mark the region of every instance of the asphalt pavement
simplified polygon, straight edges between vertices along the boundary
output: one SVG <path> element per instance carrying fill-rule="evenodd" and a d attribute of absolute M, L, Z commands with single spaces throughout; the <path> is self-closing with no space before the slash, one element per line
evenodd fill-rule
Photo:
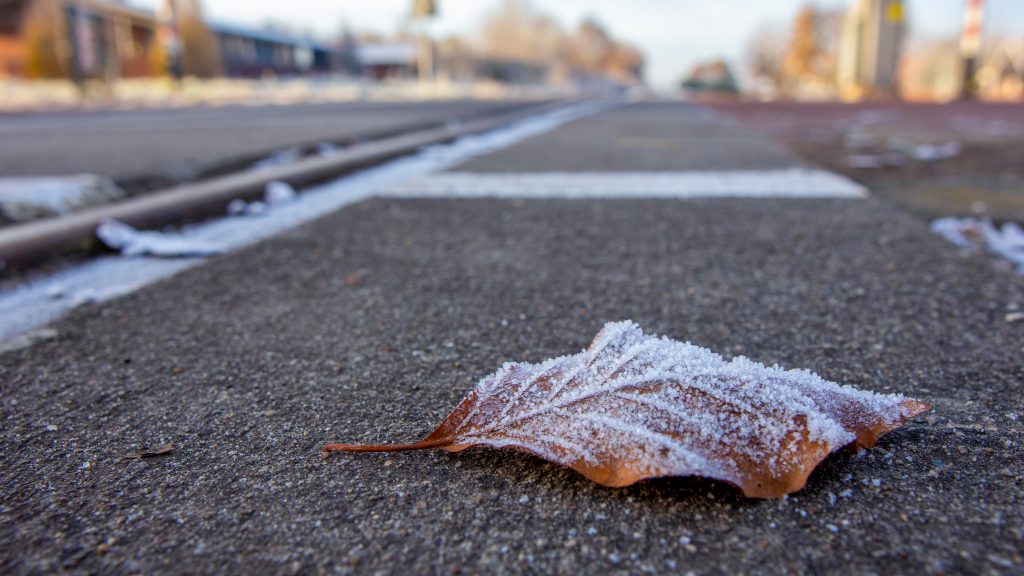
<path fill-rule="evenodd" d="M 110 303 L 82 307 L 53 325 L 57 338 L 0 356 L 3 431 L 0 518 L 0 568 L 3 572 L 456 574 L 461 573 L 809 573 L 1020 573 L 1024 567 L 1023 324 L 1005 319 L 1024 304 L 1024 285 L 982 256 L 959 254 L 914 218 L 877 199 L 377 199 L 365 201 L 243 251 L 227 254 Z M 809 369 L 831 380 L 878 391 L 903 393 L 932 404 L 934 410 L 885 437 L 873 451 L 835 453 L 814 473 L 805 489 L 782 501 L 747 500 L 729 485 L 693 478 L 652 480 L 624 489 L 604 489 L 565 469 L 517 452 L 493 450 L 319 456 L 323 443 L 412 441 L 424 437 L 480 379 L 508 360 L 536 361 L 582 349 L 605 322 L 630 318 L 649 331 L 771 364 Z M 697 166 L 779 168 L 803 164 L 763 138 L 743 135 L 743 127 L 684 104 L 637 104 L 581 120 L 453 169 L 457 172 L 689 170 Z M 140 461 L 118 456 L 171 444 L 172 453 Z"/>
<path fill-rule="evenodd" d="M 315 144 L 319 142 L 346 143 L 412 129 L 430 127 L 522 106 L 529 102 L 460 100 L 432 102 L 369 102 L 176 108 L 128 111 L 70 111 L 0 115 L 0 174 L 7 176 L 30 176 L 90 173 L 108 176 L 131 186 L 187 179 L 201 173 L 253 161 L 292 146 Z"/>

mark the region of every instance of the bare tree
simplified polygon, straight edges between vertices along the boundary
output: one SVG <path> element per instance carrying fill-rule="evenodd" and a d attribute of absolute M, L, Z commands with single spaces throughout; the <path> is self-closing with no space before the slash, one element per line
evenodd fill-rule
<path fill-rule="evenodd" d="M 822 9 L 813 4 L 805 4 L 795 16 L 788 45 L 782 60 L 783 81 L 781 83 L 784 89 L 791 92 L 801 85 L 811 83 L 822 85 L 834 85 L 836 81 L 837 65 L 837 56 L 842 24 L 842 9 Z"/>
<path fill-rule="evenodd" d="M 777 24 L 771 23 L 763 23 L 756 28 L 748 41 L 745 52 L 745 61 L 752 76 L 757 79 L 768 79 L 777 90 L 783 85 L 785 78 L 782 65 L 786 49 L 786 39 L 780 32 Z"/>
<path fill-rule="evenodd" d="M 644 63 L 643 54 L 635 48 L 615 40 L 603 25 L 591 17 L 582 22 L 575 33 L 567 39 L 564 54 L 570 69 L 609 77 L 624 81 L 636 81 L 642 78 Z"/>
<path fill-rule="evenodd" d="M 487 15 L 480 30 L 480 51 L 485 56 L 494 58 L 532 62 L 549 62 L 557 57 L 564 33 L 554 19 L 537 11 L 529 0 L 505 0 Z"/>
<path fill-rule="evenodd" d="M 484 19 L 479 36 L 479 52 L 482 57 L 521 62 L 546 67 L 558 74 L 569 72 L 608 77 L 625 82 L 633 82 L 642 78 L 644 62 L 643 54 L 633 47 L 615 40 L 603 25 L 593 19 L 585 19 L 573 34 L 567 34 L 554 18 L 536 10 L 530 0 L 505 0 Z"/>
<path fill-rule="evenodd" d="M 816 30 L 817 11 L 815 7 L 806 3 L 800 10 L 794 20 L 789 44 L 784 57 L 783 66 L 787 79 L 798 82 L 800 78 L 812 76 L 814 72 L 814 64 L 821 51 Z"/>
<path fill-rule="evenodd" d="M 182 45 L 182 72 L 187 75 L 202 77 L 214 77 L 222 74 L 220 50 L 215 36 L 208 28 L 203 17 L 200 0 L 177 0 L 177 26 Z"/>

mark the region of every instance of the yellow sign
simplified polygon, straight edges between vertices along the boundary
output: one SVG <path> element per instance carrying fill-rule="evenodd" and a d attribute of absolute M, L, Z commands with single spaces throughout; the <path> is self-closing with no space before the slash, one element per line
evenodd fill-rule
<path fill-rule="evenodd" d="M 886 7 L 886 19 L 891 23 L 896 24 L 902 22 L 904 18 L 904 12 L 902 2 L 901 0 L 891 0 Z"/>
<path fill-rule="evenodd" d="M 412 17 L 419 19 L 437 16 L 437 6 L 435 0 L 413 0 Z"/>

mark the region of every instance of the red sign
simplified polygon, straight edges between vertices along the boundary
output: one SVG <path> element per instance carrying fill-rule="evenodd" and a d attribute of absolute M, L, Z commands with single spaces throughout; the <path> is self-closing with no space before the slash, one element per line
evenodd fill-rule
<path fill-rule="evenodd" d="M 964 22 L 962 34 L 960 42 L 960 50 L 963 55 L 973 57 L 979 53 L 981 46 L 981 36 L 983 20 L 983 0 L 967 0 L 964 16 Z"/>

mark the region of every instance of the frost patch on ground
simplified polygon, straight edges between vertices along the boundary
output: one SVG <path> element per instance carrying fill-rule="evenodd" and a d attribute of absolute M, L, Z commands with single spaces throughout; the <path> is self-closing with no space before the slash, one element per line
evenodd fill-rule
<path fill-rule="evenodd" d="M 934 220 L 931 225 L 932 230 L 963 249 L 985 249 L 990 253 L 1012 264 L 1019 274 L 1024 274 L 1024 228 L 1013 222 L 1008 222 L 997 228 L 991 221 L 974 218 L 962 218 L 948 217 Z"/>
<path fill-rule="evenodd" d="M 224 252 L 224 248 L 212 242 L 200 239 L 191 238 L 179 233 L 166 233 L 151 231 L 140 231 L 126 224 L 113 220 L 106 220 L 97 228 L 96 235 L 108 247 L 128 257 L 146 255 L 158 257 L 191 257 L 212 255 Z"/>
<path fill-rule="evenodd" d="M 241 199 L 234 199 L 228 204 L 226 211 L 228 216 L 260 216 L 266 213 L 268 207 L 292 201 L 296 198 L 297 193 L 291 185 L 285 182 L 273 181 L 266 184 L 263 201 L 258 200 L 248 203 Z"/>
<path fill-rule="evenodd" d="M 264 197 L 264 202 L 268 205 L 272 206 L 293 200 L 296 196 L 296 192 L 290 184 L 278 181 L 272 181 L 266 185 Z"/>
<path fill-rule="evenodd" d="M 71 213 L 88 207 L 106 203 L 124 197 L 124 192 L 109 178 L 88 174 L 82 174 L 73 176 L 53 177 L 10 177 L 0 178 L 0 213 L 9 220 L 19 222 Z"/>
<path fill-rule="evenodd" d="M 927 162 L 932 162 L 947 159 L 957 156 L 961 150 L 960 142 L 952 141 L 941 145 L 921 144 L 914 147 L 911 151 L 911 156 L 918 161 Z"/>

